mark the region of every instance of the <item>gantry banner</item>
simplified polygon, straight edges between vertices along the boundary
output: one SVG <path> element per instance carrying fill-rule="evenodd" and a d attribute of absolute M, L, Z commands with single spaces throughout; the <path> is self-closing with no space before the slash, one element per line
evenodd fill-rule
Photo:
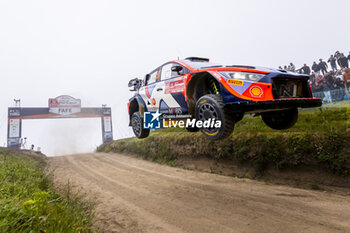
<path fill-rule="evenodd" d="M 21 147 L 22 129 L 22 120 L 29 119 L 71 118 L 89 118 L 100 117 L 102 126 L 102 135 L 103 143 L 108 142 L 113 140 L 112 119 L 111 112 L 111 108 L 107 107 L 81 107 L 81 100 L 67 95 L 62 95 L 55 98 L 50 98 L 48 103 L 48 107 L 12 107 L 8 108 L 8 126 L 7 147 Z"/>

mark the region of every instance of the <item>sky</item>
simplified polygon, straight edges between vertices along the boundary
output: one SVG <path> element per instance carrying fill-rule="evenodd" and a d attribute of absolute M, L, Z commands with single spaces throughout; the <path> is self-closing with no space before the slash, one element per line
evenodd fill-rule
<path fill-rule="evenodd" d="M 309 64 L 320 58 L 326 59 L 337 50 L 348 54 L 350 50 L 349 10 L 350 0 L 311 0 L 307 1 L 261 0 L 218 0 L 214 1 L 204 0 L 171 1 L 163 0 L 134 1 L 80 0 L 41 1 L 33 0 L 0 1 L 0 146 L 6 145 L 7 127 L 7 108 L 14 106 L 13 98 L 21 98 L 21 107 L 47 107 L 49 99 L 65 94 L 81 99 L 83 107 L 99 107 L 104 103 L 112 108 L 114 139 L 134 136 L 128 125 L 127 102 L 132 95 L 127 86 L 129 80 L 136 77 L 143 78 L 145 74 L 167 61 L 192 56 L 207 57 L 217 63 L 255 65 L 276 68 L 292 62 L 299 68 L 305 63 Z M 28 145 L 33 144 L 49 156 L 93 151 L 102 142 L 101 121 L 96 119 L 24 120 L 22 136 L 27 138 Z"/>

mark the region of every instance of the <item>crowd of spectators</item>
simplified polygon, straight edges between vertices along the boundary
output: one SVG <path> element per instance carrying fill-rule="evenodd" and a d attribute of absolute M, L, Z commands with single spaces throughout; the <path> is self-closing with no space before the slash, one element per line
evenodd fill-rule
<path fill-rule="evenodd" d="M 349 67 L 350 57 L 350 53 L 346 56 L 338 51 L 331 55 L 330 56 L 326 63 L 323 59 L 319 59 L 319 62 L 314 61 L 311 68 L 305 63 L 300 69 L 296 69 L 294 64 L 292 63 L 283 67 L 280 66 L 279 68 L 293 72 L 310 75 L 309 81 L 314 93 L 319 92 L 325 92 L 326 98 L 332 101 L 329 92 L 336 89 L 341 89 L 350 88 L 350 71 Z"/>

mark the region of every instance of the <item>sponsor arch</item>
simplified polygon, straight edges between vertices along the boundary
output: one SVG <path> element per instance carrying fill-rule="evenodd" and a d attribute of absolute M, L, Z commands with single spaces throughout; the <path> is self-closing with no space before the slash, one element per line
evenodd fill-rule
<path fill-rule="evenodd" d="M 72 118 L 101 118 L 103 143 L 105 143 L 113 140 L 113 134 L 112 121 L 111 108 L 104 105 L 101 107 L 81 107 L 81 100 L 68 95 L 62 95 L 55 98 L 50 98 L 48 101 L 48 107 L 8 107 L 8 124 L 7 143 L 7 147 L 14 147 L 20 148 L 22 135 L 22 121 L 28 119 L 49 119 Z"/>

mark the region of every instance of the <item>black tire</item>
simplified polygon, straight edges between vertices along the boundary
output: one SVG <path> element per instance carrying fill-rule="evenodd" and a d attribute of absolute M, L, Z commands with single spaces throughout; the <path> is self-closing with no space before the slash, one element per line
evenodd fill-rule
<path fill-rule="evenodd" d="M 236 123 L 242 120 L 244 116 L 244 113 L 236 113 L 234 118 L 235 122 Z"/>
<path fill-rule="evenodd" d="M 143 126 L 143 119 L 140 114 L 139 112 L 134 112 L 132 116 L 131 123 L 132 121 L 132 128 L 134 133 L 137 138 L 145 138 L 149 136 L 150 130 L 148 129 L 144 129 Z"/>
<path fill-rule="evenodd" d="M 197 101 L 195 111 L 196 120 L 204 121 L 210 119 L 221 120 L 221 128 L 204 128 L 200 129 L 203 134 L 209 139 L 214 140 L 220 140 L 225 138 L 231 135 L 234 128 L 235 121 L 233 116 L 232 116 L 225 110 L 224 105 L 222 101 L 222 97 L 217 95 L 210 94 L 203 96 Z"/>
<path fill-rule="evenodd" d="M 197 132 L 200 130 L 200 129 L 196 127 L 186 127 L 186 130 L 189 132 L 194 132 L 192 133 Z"/>
<path fill-rule="evenodd" d="M 288 129 L 292 127 L 297 122 L 298 116 L 298 109 L 296 108 L 286 110 L 278 111 L 263 113 L 262 115 L 262 119 L 266 125 L 273 129 L 280 130 Z"/>

